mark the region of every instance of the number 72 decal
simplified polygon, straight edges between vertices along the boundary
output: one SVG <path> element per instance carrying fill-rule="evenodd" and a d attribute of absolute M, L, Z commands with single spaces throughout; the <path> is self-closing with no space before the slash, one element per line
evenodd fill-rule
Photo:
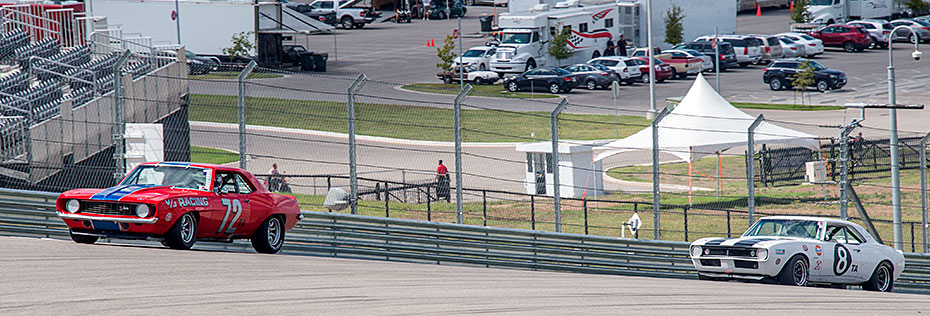
<path fill-rule="evenodd" d="M 217 233 L 222 233 L 225 225 L 226 227 L 225 234 L 230 234 L 235 231 L 235 227 L 233 227 L 233 223 L 237 221 L 241 215 L 242 211 L 242 205 L 240 200 L 236 199 L 222 199 L 221 204 L 227 207 L 225 215 L 222 222 L 217 231 Z M 231 221 L 228 222 L 229 225 L 227 227 L 227 220 L 229 220 L 230 214 L 231 212 L 235 214 Z"/>

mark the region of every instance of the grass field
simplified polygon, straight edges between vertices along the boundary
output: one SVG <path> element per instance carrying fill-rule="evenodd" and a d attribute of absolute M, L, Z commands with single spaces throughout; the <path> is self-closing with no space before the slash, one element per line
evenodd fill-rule
<path fill-rule="evenodd" d="M 533 93 L 527 92 L 510 92 L 504 89 L 503 85 L 499 84 L 491 85 L 472 85 L 473 91 L 472 95 L 477 95 L 490 97 L 511 98 L 556 98 L 560 96 L 543 92 L 537 92 Z M 445 94 L 456 95 L 460 92 L 460 84 L 426 83 L 416 83 L 402 86 L 401 88 L 414 91 L 423 92 Z"/>
<path fill-rule="evenodd" d="M 453 141 L 453 111 L 449 109 L 414 106 L 360 103 L 356 105 L 357 134 L 405 139 L 440 141 Z M 347 124 L 346 103 L 248 97 L 246 101 L 246 115 L 248 124 L 345 133 Z M 539 112 L 523 113 L 494 110 L 462 110 L 462 139 L 467 142 L 523 142 L 550 139 L 550 113 Z M 560 138 L 580 140 L 603 139 L 628 136 L 648 126 L 649 121 L 639 116 L 619 116 L 584 114 L 561 114 L 560 119 Z M 190 98 L 189 119 L 193 121 L 232 123 L 238 122 L 237 96 L 192 94 Z"/>
<path fill-rule="evenodd" d="M 199 79 L 203 80 L 216 79 L 237 79 L 240 72 L 212 72 L 207 74 L 201 75 L 190 75 L 189 78 L 192 79 Z M 279 78 L 284 76 L 280 74 L 264 73 L 257 73 L 253 72 L 247 76 L 247 79 L 256 79 Z"/>
<path fill-rule="evenodd" d="M 238 154 L 225 150 L 206 147 L 195 146 L 191 146 L 191 162 L 209 163 L 216 164 L 223 164 L 238 161 Z"/>

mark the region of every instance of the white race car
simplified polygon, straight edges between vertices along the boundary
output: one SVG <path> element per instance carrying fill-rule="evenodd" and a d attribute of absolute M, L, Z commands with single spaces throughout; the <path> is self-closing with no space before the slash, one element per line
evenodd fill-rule
<path fill-rule="evenodd" d="M 904 268 L 904 257 L 901 252 L 878 242 L 861 226 L 847 221 L 817 217 L 776 216 L 761 218 L 739 238 L 703 238 L 691 243 L 690 255 L 700 279 L 711 280 L 745 279 L 752 280 L 772 280 L 782 284 L 804 286 L 810 283 L 837 285 L 862 285 L 863 289 L 886 292 L 892 290 L 894 281 L 899 277 Z"/>

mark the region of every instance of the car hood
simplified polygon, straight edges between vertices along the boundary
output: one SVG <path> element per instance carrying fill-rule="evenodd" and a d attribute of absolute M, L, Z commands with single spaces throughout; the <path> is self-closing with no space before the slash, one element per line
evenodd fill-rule
<path fill-rule="evenodd" d="M 61 197 L 71 199 L 79 199 L 103 201 L 138 202 L 155 203 L 160 202 L 170 197 L 174 197 L 186 195 L 191 195 L 210 194 L 204 191 L 177 188 L 170 186 L 140 185 L 120 185 L 104 189 L 80 189 L 72 190 L 62 193 Z"/>
<path fill-rule="evenodd" d="M 846 74 L 841 71 L 829 69 L 825 69 L 827 70 L 821 70 L 817 72 L 827 75 L 845 76 L 845 75 Z"/>
<path fill-rule="evenodd" d="M 463 63 L 461 62 L 467 63 L 476 62 L 481 60 L 481 58 L 477 57 L 460 57 L 455 59 L 456 62 Z"/>
<path fill-rule="evenodd" d="M 766 248 L 771 246 L 788 242 L 803 241 L 810 241 L 815 242 L 817 240 L 794 237 L 761 236 L 760 236 L 748 236 L 750 237 L 730 238 L 704 238 L 694 241 L 691 245 L 700 246 L 717 246 Z"/>

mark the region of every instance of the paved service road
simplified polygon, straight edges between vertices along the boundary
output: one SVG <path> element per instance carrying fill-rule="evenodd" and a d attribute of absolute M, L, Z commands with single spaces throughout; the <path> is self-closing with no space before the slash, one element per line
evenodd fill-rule
<path fill-rule="evenodd" d="M 871 315 L 916 315 L 930 310 L 930 300 L 923 295 L 738 283 L 512 270 L 298 256 L 208 251 L 176 251 L 158 247 L 110 244 L 80 245 L 70 241 L 7 237 L 0 238 L 0 315 L 88 315 L 107 314 L 130 315 L 444 315 L 486 314 L 501 315 L 607 315 L 630 314 L 667 315 L 784 315 L 792 312 L 831 315 L 866 314 Z"/>

